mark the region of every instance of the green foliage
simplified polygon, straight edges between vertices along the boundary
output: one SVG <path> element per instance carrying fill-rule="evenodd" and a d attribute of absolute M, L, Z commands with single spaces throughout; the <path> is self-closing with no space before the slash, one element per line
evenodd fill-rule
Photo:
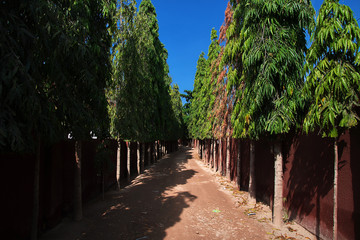
<path fill-rule="evenodd" d="M 188 126 L 190 136 L 197 139 L 202 137 L 201 136 L 201 129 L 198 123 L 199 118 L 200 120 L 201 108 L 201 100 L 202 96 L 201 94 L 201 90 L 204 84 L 204 82 L 206 78 L 206 63 L 205 54 L 202 52 L 199 57 L 198 61 L 197 62 L 197 70 L 195 75 L 194 88 L 193 93 L 192 91 L 193 99 L 191 102 L 189 128 Z"/>
<path fill-rule="evenodd" d="M 0 72 L 1 76 L 0 91 L 1 96 L 0 135 L 1 148 L 19 151 L 33 148 L 34 139 L 40 136 L 44 141 L 64 138 L 70 131 L 75 138 L 82 138 L 89 137 L 91 131 L 99 136 L 106 132 L 107 124 L 106 100 L 104 90 L 110 76 L 109 57 L 110 37 L 108 31 L 108 26 L 112 26 L 112 9 L 115 5 L 114 1 L 98 1 L 97 3 L 85 1 L 55 1 L 51 2 L 43 1 L 1 1 L 1 39 L 0 44 L 1 59 Z"/>
<path fill-rule="evenodd" d="M 202 138 L 210 138 L 214 137 L 213 129 L 214 121 L 215 116 L 213 115 L 216 97 L 214 94 L 217 82 L 218 62 L 217 62 L 221 49 L 218 39 L 217 32 L 215 29 L 212 29 L 211 34 L 211 42 L 208 50 L 207 69 L 207 74 L 202 91 L 203 98 L 202 99 L 203 106 L 202 113 Z"/>
<path fill-rule="evenodd" d="M 136 1 L 121 1 L 119 7 L 116 19 L 118 26 L 113 32 L 113 85 L 107 89 L 108 100 L 112 103 L 108 110 L 111 117 L 111 132 L 113 137 L 129 140 L 133 140 L 145 142 L 156 140 L 176 140 L 179 136 L 178 122 L 179 118 L 174 111 L 174 103 L 171 95 L 171 79 L 169 75 L 169 69 L 167 62 L 168 53 L 164 46 L 159 39 L 158 26 L 155 9 L 150 0 L 144 0 L 140 5 L 138 13 L 136 10 Z"/>
<path fill-rule="evenodd" d="M 233 3 L 236 8 L 234 21 L 239 21 L 233 25 L 238 34 L 234 39 L 243 44 L 240 48 L 233 42 L 231 51 L 237 52 L 228 56 L 229 61 L 233 63 L 234 56 L 241 55 L 241 66 L 237 66 L 240 76 L 237 81 L 231 81 L 232 86 L 238 87 L 235 107 L 232 117 L 235 137 L 248 137 L 256 139 L 261 135 L 268 134 L 273 135 L 285 133 L 299 121 L 298 112 L 302 101 L 299 92 L 303 83 L 302 71 L 306 46 L 304 30 L 308 28 L 312 22 L 314 11 L 311 5 L 305 1 L 279 0 L 274 1 L 264 0 L 249 0 L 238 5 Z M 233 28 L 229 28 L 228 33 L 232 35 Z"/>
<path fill-rule="evenodd" d="M 333 137 L 337 137 L 344 129 L 353 127 L 357 124 L 359 117 L 356 113 L 356 106 L 359 106 L 360 77 L 359 70 L 359 66 L 360 56 L 359 52 L 360 42 L 360 29 L 351 9 L 348 6 L 340 4 L 338 0 L 325 0 L 320 9 L 316 23 L 315 29 L 311 36 L 312 44 L 306 57 L 307 62 L 304 69 L 307 75 L 306 83 L 304 89 L 304 95 L 310 103 L 309 109 L 304 121 L 304 128 L 307 132 L 319 127 L 324 136 Z"/>
<path fill-rule="evenodd" d="M 183 119 L 183 127 L 182 125 L 183 131 L 183 138 L 188 139 L 190 138 L 189 132 L 189 128 L 191 117 L 191 104 L 193 100 L 193 92 L 190 90 L 184 90 L 185 94 L 183 94 L 179 95 L 183 98 L 185 98 L 186 103 L 184 104 L 182 109 Z"/>
<path fill-rule="evenodd" d="M 36 13 L 34 9 L 30 9 L 29 4 L 24 3 L 20 4 L 20 1 L 6 1 L 1 3 L 0 14 L 1 21 L 0 22 L 0 81 L 0 141 L 1 149 L 5 149 L 8 147 L 13 150 L 21 151 L 27 148 L 27 143 L 31 142 L 32 138 L 32 131 L 37 125 L 46 123 L 46 121 L 40 122 L 40 112 L 42 111 L 41 98 L 36 91 L 36 79 L 33 78 L 30 68 L 34 66 L 33 54 L 36 40 L 35 31 L 35 26 L 29 25 L 27 21 L 35 21 L 35 17 Z M 45 124 L 44 129 L 49 126 Z"/>
<path fill-rule="evenodd" d="M 143 116 L 140 114 L 144 111 L 140 107 L 144 105 L 145 98 L 150 98 L 147 93 L 143 95 L 143 98 L 138 99 L 140 92 L 144 91 L 146 87 L 149 89 L 150 85 L 143 75 L 143 67 L 140 54 L 142 49 L 139 49 L 141 34 L 141 30 L 136 27 L 137 22 L 142 21 L 136 15 L 136 2 L 131 2 L 121 1 L 120 7 L 116 16 L 119 27 L 114 31 L 113 36 L 114 47 L 113 48 L 113 88 L 108 88 L 108 97 L 112 105 L 110 109 L 110 114 L 112 114 L 112 125 L 111 130 L 113 137 L 129 140 L 133 140 L 141 138 L 140 134 L 144 132 L 139 130 L 143 127 Z"/>
<path fill-rule="evenodd" d="M 208 59 L 205 59 L 205 54 L 201 53 L 198 61 L 197 70 L 195 77 L 194 90 L 192 93 L 193 100 L 192 98 L 190 106 L 189 123 L 189 132 L 191 137 L 200 139 L 211 138 L 214 136 L 212 127 L 214 121 L 213 112 L 215 101 L 214 91 L 215 91 L 217 81 L 214 77 L 213 72 L 217 70 L 216 62 L 220 52 L 220 46 L 218 40 L 217 31 L 214 29 L 212 29 L 211 34 L 211 43 L 209 47 L 208 54 Z"/>
<path fill-rule="evenodd" d="M 179 90 L 179 86 L 177 84 L 173 84 L 173 85 L 170 90 L 171 101 L 172 107 L 172 113 L 173 119 L 174 120 L 170 121 L 171 125 L 169 133 L 172 135 L 170 139 L 173 140 L 182 138 L 184 133 L 183 131 L 183 127 L 184 123 L 182 109 L 182 103 Z"/>

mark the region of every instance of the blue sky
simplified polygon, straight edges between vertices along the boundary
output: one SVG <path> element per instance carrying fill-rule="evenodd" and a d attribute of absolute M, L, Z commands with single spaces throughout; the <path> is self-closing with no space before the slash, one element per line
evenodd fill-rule
<path fill-rule="evenodd" d="M 228 0 L 152 0 L 153 5 L 155 6 L 158 18 L 160 39 L 164 44 L 169 54 L 168 62 L 173 83 L 178 83 L 181 94 L 186 89 L 192 90 L 193 86 L 196 69 L 196 64 L 199 56 L 202 51 L 207 53 L 210 42 L 210 33 L 213 26 L 218 32 L 224 20 L 224 14 Z M 360 23 L 360 0 L 340 0 L 340 3 L 350 6 L 353 11 L 356 18 Z M 318 11 L 323 1 L 321 0 L 313 0 L 312 3 L 316 11 Z"/>

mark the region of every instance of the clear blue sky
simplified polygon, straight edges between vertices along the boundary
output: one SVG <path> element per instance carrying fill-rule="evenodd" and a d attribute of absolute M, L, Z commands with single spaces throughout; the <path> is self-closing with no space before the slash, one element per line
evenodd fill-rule
<path fill-rule="evenodd" d="M 199 56 L 202 51 L 206 54 L 210 43 L 210 33 L 213 26 L 218 32 L 224 20 L 224 14 L 228 0 L 152 0 L 153 5 L 155 6 L 158 18 L 160 39 L 164 43 L 169 55 L 168 62 L 173 83 L 178 83 L 181 94 L 186 89 L 192 90 L 193 86 L 196 69 L 196 64 Z M 350 6 L 354 13 L 356 19 L 360 22 L 360 0 L 340 0 L 340 3 Z M 318 11 L 323 1 L 321 0 L 313 0 L 312 3 L 316 11 Z M 138 4 L 142 1 L 138 0 Z"/>

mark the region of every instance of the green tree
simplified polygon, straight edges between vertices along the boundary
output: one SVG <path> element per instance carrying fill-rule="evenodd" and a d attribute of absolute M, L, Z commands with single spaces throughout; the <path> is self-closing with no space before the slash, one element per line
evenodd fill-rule
<path fill-rule="evenodd" d="M 213 93 L 216 86 L 216 80 L 213 74 L 214 71 L 217 71 L 217 67 L 216 63 L 221 49 L 218 40 L 217 31 L 214 29 L 212 29 L 210 38 L 211 42 L 209 46 L 208 52 L 208 56 L 206 64 L 206 76 L 203 85 L 201 89 L 201 109 L 199 110 L 200 114 L 200 118 L 198 122 L 201 133 L 202 138 L 206 138 L 208 139 L 214 137 L 212 129 L 213 123 L 213 119 L 211 118 L 214 105 L 215 101 L 215 97 Z"/>
<path fill-rule="evenodd" d="M 230 27 L 233 20 L 233 11 L 230 4 L 228 3 L 225 13 L 225 19 L 223 24 L 220 29 L 219 43 L 226 45 L 222 46 L 217 58 L 212 64 L 216 67 L 212 69 L 212 78 L 215 82 L 215 85 L 213 89 L 213 94 L 215 97 L 214 107 L 211 115 L 212 119 L 214 135 L 220 139 L 220 164 L 221 174 L 225 174 L 230 180 L 230 145 L 233 129 L 232 130 L 231 116 L 233 109 L 235 95 L 233 89 L 229 88 L 229 81 L 234 68 L 229 66 L 231 64 L 224 64 L 225 51 L 229 38 L 227 35 L 227 29 Z M 221 166 L 223 162 L 222 143 L 226 143 L 225 166 Z"/>
<path fill-rule="evenodd" d="M 240 37 L 243 47 L 239 52 L 242 57 L 242 71 L 239 79 L 235 86 L 239 87 L 237 94 L 235 110 L 232 118 L 234 125 L 234 136 L 239 137 L 248 137 L 255 140 L 262 136 L 268 136 L 274 138 L 275 172 L 274 206 L 274 223 L 279 226 L 282 221 L 282 170 L 281 137 L 297 125 L 299 117 L 298 113 L 301 106 L 301 99 L 300 90 L 303 84 L 302 70 L 304 61 L 304 55 L 306 50 L 305 31 L 312 22 L 314 11 L 311 5 L 308 1 L 299 2 L 278 0 L 274 1 L 264 0 L 248 0 L 245 5 L 239 4 L 243 9 L 236 10 L 234 20 L 239 21 Z"/>
<path fill-rule="evenodd" d="M 90 131 L 95 132 L 99 137 L 106 128 L 106 103 L 103 90 L 107 80 L 109 44 L 109 37 L 106 26 L 111 25 L 111 7 L 115 5 L 114 1 L 99 2 L 98 4 L 73 1 L 64 2 L 60 1 L 51 2 L 45 1 L 3 1 L 1 9 L 1 43 L 0 47 L 2 64 L 0 68 L 2 89 L 1 94 L 1 104 L 3 108 L 1 120 L 1 149 L 10 149 L 14 151 L 30 150 L 36 152 L 34 187 L 32 240 L 37 238 L 39 197 L 39 164 L 40 144 L 64 138 L 70 132 L 79 139 L 86 136 L 90 137 Z M 82 7 L 87 10 L 81 14 L 78 10 Z"/>
<path fill-rule="evenodd" d="M 129 2 L 121 1 L 121 8 L 118 9 L 117 20 L 119 26 L 113 35 L 114 48 L 113 49 L 113 89 L 109 88 L 109 97 L 113 102 L 115 110 L 113 122 L 113 135 L 118 139 L 133 140 L 137 140 L 141 138 L 144 131 L 139 131 L 143 126 L 142 122 L 143 118 L 141 115 L 141 107 L 144 103 L 140 94 L 145 88 L 150 86 L 149 81 L 143 77 L 143 62 L 141 61 L 139 45 L 141 34 L 140 28 L 136 27 L 138 19 L 136 15 L 136 1 Z"/>
<path fill-rule="evenodd" d="M 183 131 L 184 131 L 183 136 L 186 140 L 187 139 L 191 138 L 189 134 L 189 127 L 188 129 L 190 122 L 190 117 L 191 105 L 193 97 L 192 93 L 194 93 L 190 90 L 184 90 L 184 94 L 181 94 L 180 96 L 185 99 L 185 104 L 184 104 L 182 109 L 183 117 Z"/>
<path fill-rule="evenodd" d="M 173 124 L 172 131 L 172 139 L 170 140 L 174 140 L 181 139 L 183 136 L 183 130 L 182 128 L 184 124 L 183 116 L 182 111 L 182 103 L 178 85 L 174 83 L 170 90 L 171 92 L 170 94 L 171 98 L 172 110 L 172 114 L 174 118 L 172 122 Z"/>
<path fill-rule="evenodd" d="M 193 99 L 191 103 L 190 114 L 190 119 L 189 128 L 190 136 L 195 139 L 200 139 L 201 137 L 201 129 L 199 129 L 199 125 L 197 123 L 200 117 L 201 92 L 202 87 L 203 87 L 206 76 L 206 64 L 205 53 L 202 52 L 199 57 L 199 58 L 197 62 L 197 70 L 195 76 L 194 84 L 194 88 L 192 93 L 193 97 Z"/>
<path fill-rule="evenodd" d="M 306 57 L 305 71 L 307 75 L 306 82 L 304 88 L 304 93 L 310 104 L 306 117 L 305 117 L 303 125 L 306 132 L 313 131 L 317 128 L 319 128 L 324 137 L 330 137 L 334 139 L 334 212 L 333 239 L 337 239 L 337 199 L 338 165 L 338 138 L 344 130 L 357 125 L 359 118 L 355 110 L 359 105 L 360 77 L 359 70 L 360 56 L 359 52 L 360 44 L 360 29 L 351 9 L 348 6 L 340 4 L 338 0 L 325 0 L 321 6 L 316 22 L 315 28 L 311 36 L 312 43 Z"/>
<path fill-rule="evenodd" d="M 128 1 L 122 0 L 118 6 L 118 11 L 116 17 L 116 21 L 118 25 L 113 32 L 113 47 L 112 54 L 113 68 L 112 85 L 107 89 L 108 97 L 110 103 L 109 112 L 111 116 L 111 134 L 119 140 L 123 139 L 131 141 L 138 141 L 144 143 L 159 140 L 169 140 L 175 136 L 174 131 L 178 130 L 171 99 L 171 78 L 169 74 L 169 67 L 166 62 L 168 55 L 167 51 L 159 39 L 158 26 L 155 8 L 149 0 L 142 1 L 137 12 L 136 7 L 136 1 Z M 119 179 L 119 168 L 117 173 Z"/>
<path fill-rule="evenodd" d="M 159 30 L 156 11 L 155 8 L 150 0 L 143 0 L 139 7 L 139 15 L 143 17 L 144 23 L 147 27 L 147 31 L 143 31 L 143 37 L 150 43 L 146 49 L 145 61 L 146 65 L 145 77 L 151 80 L 151 98 L 154 103 L 152 111 L 152 124 L 151 129 L 153 129 L 152 136 L 155 139 L 163 139 L 165 136 L 164 131 L 166 128 L 166 119 L 165 121 L 166 111 L 171 107 L 169 93 L 169 88 L 171 80 L 168 76 L 168 67 L 166 63 L 167 56 L 167 52 L 164 47 L 159 38 Z"/>
<path fill-rule="evenodd" d="M 129 141 L 128 146 L 130 148 L 130 141 L 138 141 L 144 143 L 151 140 L 151 127 L 150 122 L 151 110 L 154 105 L 151 94 L 152 88 L 151 81 L 146 74 L 146 54 L 150 44 L 144 36 L 144 32 L 149 32 L 144 18 L 137 13 L 136 8 L 136 1 L 120 1 L 117 11 L 116 18 L 117 26 L 114 30 L 112 35 L 113 41 L 112 59 L 113 69 L 112 84 L 107 91 L 108 98 L 111 103 L 109 110 L 111 117 L 111 130 L 112 136 L 118 140 L 117 166 L 116 175 L 119 190 L 120 188 L 120 155 L 121 139 Z M 128 179 L 132 173 L 130 171 L 130 156 L 128 156 Z M 144 156 L 141 165 L 143 167 L 144 160 Z"/>

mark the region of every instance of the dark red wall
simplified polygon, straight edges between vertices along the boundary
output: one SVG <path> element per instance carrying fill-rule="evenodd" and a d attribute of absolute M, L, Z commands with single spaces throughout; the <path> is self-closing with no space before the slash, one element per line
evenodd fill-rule
<path fill-rule="evenodd" d="M 328 238 L 332 236 L 332 209 L 333 201 L 332 197 L 333 177 L 333 142 L 329 139 L 324 139 L 316 135 L 300 136 L 289 137 L 285 143 L 285 152 L 288 152 L 285 156 L 284 187 L 284 196 L 286 199 L 286 206 L 288 207 L 290 220 L 296 220 L 302 225 L 310 231 L 320 236 Z"/>
<path fill-rule="evenodd" d="M 243 190 L 248 191 L 249 179 L 249 173 L 250 169 L 249 158 L 250 154 L 249 153 L 249 147 L 250 145 L 248 140 L 241 140 L 240 147 L 240 189 Z"/>
<path fill-rule="evenodd" d="M 360 128 L 357 128 L 350 131 L 351 135 L 350 137 L 351 145 L 351 150 L 350 152 L 351 156 L 350 160 L 351 178 L 351 184 L 348 183 L 352 189 L 348 189 L 353 192 L 353 203 L 354 208 L 352 213 L 348 212 L 351 214 L 351 222 L 348 224 L 353 223 L 354 227 L 354 239 L 360 239 L 360 186 L 359 188 L 360 180 Z M 351 202 L 351 198 L 350 196 L 348 201 Z M 345 184 L 347 183 L 342 183 Z"/>
<path fill-rule="evenodd" d="M 0 199 L 1 213 L 1 219 L 0 236 L 4 239 L 24 239 L 24 236 L 27 236 L 30 231 L 32 210 L 32 201 L 33 177 L 34 167 L 33 160 L 36 156 L 29 154 L 24 154 L 20 156 L 17 154 L 4 154 L 0 157 L 1 161 L 0 188 L 2 191 Z"/>
<path fill-rule="evenodd" d="M 289 219 L 296 221 L 313 233 L 325 239 L 332 239 L 333 215 L 333 189 L 334 167 L 334 140 L 330 138 L 323 138 L 315 134 L 305 135 L 289 134 L 282 142 L 282 149 L 284 165 L 284 202 L 288 212 Z M 338 138 L 339 154 L 338 204 L 338 225 L 339 239 L 360 239 L 360 190 L 359 186 L 360 180 L 360 127 L 346 132 Z M 257 200 L 266 203 L 272 208 L 273 204 L 274 178 L 274 156 L 272 150 L 273 141 L 269 140 L 261 140 L 255 142 L 255 175 Z M 231 139 L 231 180 L 236 181 L 237 172 L 236 165 L 237 154 L 240 141 L 240 188 L 248 191 L 249 175 L 249 140 L 236 140 Z M 226 139 L 222 140 L 222 150 L 223 170 L 226 171 Z"/>
<path fill-rule="evenodd" d="M 273 188 L 274 180 L 274 157 L 272 153 L 271 148 L 272 147 L 271 143 L 265 140 L 255 142 L 255 171 L 256 193 L 257 199 L 271 206 L 272 208 L 274 186 Z"/>
<path fill-rule="evenodd" d="M 332 239 L 333 213 L 334 142 L 331 138 L 323 138 L 315 134 L 301 135 L 290 134 L 283 141 L 282 147 L 284 166 L 284 194 L 285 206 L 288 210 L 289 219 L 296 221 L 313 233 L 325 239 Z M 338 223 L 339 239 L 360 239 L 360 189 L 358 185 L 360 181 L 360 130 L 358 128 L 346 132 L 338 139 L 339 151 L 338 214 Z M 272 208 L 273 203 L 274 179 L 274 159 L 271 140 L 262 140 L 255 143 L 255 167 L 257 200 L 264 202 Z M 249 140 L 241 140 L 241 160 L 240 185 L 242 190 L 248 190 L 249 174 Z M 232 177 L 236 182 L 236 160 L 237 148 L 232 145 L 231 161 Z M 236 143 L 233 139 L 232 144 Z"/>
<path fill-rule="evenodd" d="M 120 156 L 120 179 L 126 179 L 127 177 L 127 146 L 126 142 L 121 140 L 120 142 L 121 146 L 120 151 L 121 151 Z"/>
<path fill-rule="evenodd" d="M 49 147 L 42 146 L 40 167 L 39 232 L 42 232 L 57 225 L 64 216 L 71 216 L 72 211 L 75 155 L 73 141 L 64 141 Z M 0 175 L 0 187 L 4 190 L 0 202 L 2 218 L 0 230 L 0 236 L 5 239 L 29 239 L 32 215 L 34 167 L 35 154 L 1 154 L 0 157 L 3 171 Z M 94 164 L 96 152 L 99 141 L 93 140 L 82 143 L 82 177 L 83 201 L 86 202 L 100 193 L 101 193 L 101 175 L 99 176 L 99 171 Z M 106 181 L 105 188 L 115 183 L 115 167 L 106 172 Z M 116 167 L 116 152 L 117 145 L 115 141 L 110 141 L 108 146 L 111 153 L 110 157 Z"/>
<path fill-rule="evenodd" d="M 240 142 L 240 140 L 238 139 L 231 139 L 230 150 L 230 159 L 231 157 L 230 164 L 230 176 L 231 180 L 236 181 L 237 175 L 237 155 Z"/>

